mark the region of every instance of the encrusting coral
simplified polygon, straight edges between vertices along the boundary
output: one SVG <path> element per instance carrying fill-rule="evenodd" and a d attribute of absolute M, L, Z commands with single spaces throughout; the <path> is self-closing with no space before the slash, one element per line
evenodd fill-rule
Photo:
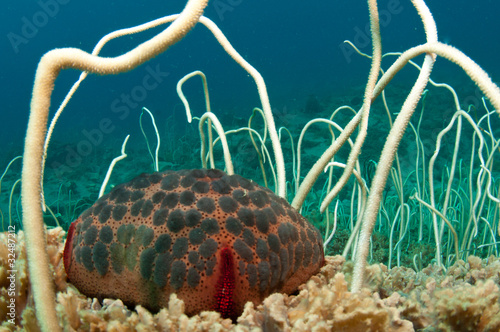
<path fill-rule="evenodd" d="M 0 327 L 0 331 L 6 328 L 13 329 L 19 329 L 19 326 L 23 326 L 26 331 L 38 331 L 39 327 L 35 317 L 31 286 L 29 279 L 26 257 L 25 234 L 22 230 L 15 234 L 15 242 L 9 241 L 12 237 L 13 233 L 8 232 L 0 233 L 0 315 L 7 318 Z M 49 257 L 51 275 L 57 292 L 63 291 L 68 287 L 67 282 L 67 276 L 64 270 L 62 255 L 65 232 L 60 228 L 48 230 L 46 238 L 46 246 Z M 11 302 L 15 303 L 14 325 L 10 319 L 8 306 Z M 11 258 L 14 257 L 14 266 L 10 266 Z M 9 243 L 14 243 L 14 246 L 9 246 Z M 14 284 L 10 283 L 14 280 Z M 12 254 L 15 256 L 8 256 Z"/>
<path fill-rule="evenodd" d="M 361 292 L 353 293 L 347 290 L 352 276 L 353 263 L 344 261 L 341 256 L 325 256 L 325 265 L 320 272 L 300 287 L 297 295 L 273 293 L 259 305 L 247 302 L 241 315 L 235 323 L 214 311 L 204 311 L 197 315 L 189 316 L 185 314 L 185 303 L 174 294 L 170 295 L 167 306 L 154 315 L 140 305 L 129 309 L 120 300 L 104 299 L 101 304 L 97 299 L 84 296 L 68 283 L 63 266 L 64 231 L 60 228 L 47 230 L 47 240 L 52 271 L 57 292 L 57 310 L 59 322 L 67 331 L 205 331 L 209 330 L 228 331 L 256 331 L 260 330 L 289 331 L 410 331 L 424 329 L 439 331 L 498 331 L 500 327 L 499 283 L 500 279 L 500 259 L 494 257 L 484 260 L 470 255 L 467 262 L 459 261 L 442 274 L 434 265 L 417 272 L 402 266 L 389 270 L 382 264 L 369 265 L 367 280 Z M 26 303 L 24 310 L 18 306 L 16 326 L 3 321 L 0 331 L 38 331 L 26 268 L 24 234 L 20 230 L 16 247 L 19 257 L 16 263 L 19 288 L 18 303 Z M 0 235 L 0 284 L 4 287 L 9 283 L 5 272 L 7 259 L 6 232 Z M 1 289 L 0 308 L 5 308 L 10 298 Z"/>

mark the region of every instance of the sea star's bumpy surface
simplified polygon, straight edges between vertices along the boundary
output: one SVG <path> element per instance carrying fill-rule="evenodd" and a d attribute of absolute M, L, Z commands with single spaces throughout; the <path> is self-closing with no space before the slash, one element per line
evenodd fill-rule
<path fill-rule="evenodd" d="M 129 182 L 115 187 L 109 194 L 102 197 L 70 225 L 64 253 L 64 266 L 71 282 L 86 296 L 119 298 L 125 303 L 142 305 L 154 311 L 167 306 L 170 294 L 175 292 L 180 299 L 184 300 L 186 314 L 195 314 L 204 310 L 217 310 L 225 317 L 237 317 L 248 300 L 258 304 L 272 292 L 292 293 L 302 283 L 318 272 L 324 261 L 321 236 L 315 228 L 283 199 L 253 182 L 237 175 L 230 176 L 219 170 L 194 169 L 141 175 Z"/>

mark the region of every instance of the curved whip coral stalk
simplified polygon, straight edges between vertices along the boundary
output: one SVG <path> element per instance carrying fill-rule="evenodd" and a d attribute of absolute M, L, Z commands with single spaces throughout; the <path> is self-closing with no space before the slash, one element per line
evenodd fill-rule
<path fill-rule="evenodd" d="M 25 142 L 22 177 L 22 189 L 23 223 L 27 239 L 27 247 L 28 265 L 35 303 L 37 317 L 43 331 L 60 331 L 55 308 L 55 294 L 49 266 L 49 261 L 45 246 L 45 237 L 41 198 L 42 190 L 41 186 L 42 158 L 47 127 L 47 121 L 52 93 L 55 80 L 61 70 L 71 68 L 104 75 L 121 73 L 131 70 L 150 59 L 158 55 L 180 40 L 195 26 L 207 5 L 208 0 L 189 0 L 179 17 L 166 29 L 151 39 L 139 45 L 132 50 L 122 55 L 112 58 L 104 58 L 92 55 L 78 49 L 72 48 L 55 49 L 45 54 L 40 61 L 36 73 L 27 132 Z"/>

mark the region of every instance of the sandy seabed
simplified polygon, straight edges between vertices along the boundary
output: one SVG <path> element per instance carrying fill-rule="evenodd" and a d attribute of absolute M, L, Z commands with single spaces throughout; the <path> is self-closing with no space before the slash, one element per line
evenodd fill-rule
<path fill-rule="evenodd" d="M 272 294 L 260 305 L 246 304 L 243 314 L 234 322 L 229 319 L 222 319 L 217 312 L 203 312 L 190 318 L 184 314 L 184 303 L 172 293 L 168 307 L 155 314 L 139 306 L 130 311 L 120 300 L 106 299 L 101 303 L 79 293 L 67 280 L 64 270 L 62 256 L 65 232 L 60 228 L 48 230 L 47 241 L 57 295 L 57 310 L 60 322 L 66 331 L 389 331 L 500 331 L 500 259 L 493 256 L 487 259 L 469 256 L 467 262 L 458 261 L 444 274 L 432 265 L 418 272 L 406 267 L 397 267 L 389 270 L 382 263 L 369 266 L 365 286 L 359 294 L 349 292 L 353 264 L 340 256 L 327 256 L 325 266 L 305 284 L 300 287 L 296 295 Z M 8 233 L 0 233 L 0 315 L 2 322 L 0 331 L 39 331 L 35 316 L 28 275 L 23 231 L 17 234 L 15 249 L 16 256 L 14 269 L 8 265 Z M 15 325 L 8 321 L 9 305 L 11 298 L 15 298 Z M 9 270 L 15 271 L 15 296 L 9 293 L 14 285 Z"/>

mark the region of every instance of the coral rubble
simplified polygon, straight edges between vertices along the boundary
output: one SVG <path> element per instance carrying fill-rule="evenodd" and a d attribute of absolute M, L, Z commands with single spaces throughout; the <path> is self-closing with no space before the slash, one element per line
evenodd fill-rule
<path fill-rule="evenodd" d="M 494 257 L 484 260 L 470 255 L 467 262 L 458 261 L 443 274 L 434 265 L 417 272 L 405 267 L 398 267 L 388 270 L 382 263 L 369 266 L 365 288 L 355 295 L 348 290 L 352 274 L 352 262 L 347 262 L 340 256 L 327 256 L 325 266 L 293 295 L 273 293 L 257 306 L 250 302 L 245 305 L 243 313 L 236 321 L 221 318 L 220 314 L 212 311 L 205 311 L 190 317 L 184 313 L 185 305 L 175 294 L 171 295 L 167 307 L 154 314 L 140 306 L 128 308 L 118 299 L 105 299 L 101 302 L 95 299 L 85 297 L 66 281 L 62 260 L 64 230 L 60 228 L 48 230 L 47 240 L 57 295 L 57 310 L 60 322 L 67 331 L 205 331 L 209 330 L 224 331 L 328 331 L 411 331 L 415 330 L 438 331 L 500 331 L 500 259 Z M 9 301 L 8 256 L 7 233 L 0 234 L 0 314 L 3 322 L 0 331 L 38 331 L 27 274 L 23 231 L 17 233 L 16 254 L 16 320 L 14 325 L 4 319 Z"/>

